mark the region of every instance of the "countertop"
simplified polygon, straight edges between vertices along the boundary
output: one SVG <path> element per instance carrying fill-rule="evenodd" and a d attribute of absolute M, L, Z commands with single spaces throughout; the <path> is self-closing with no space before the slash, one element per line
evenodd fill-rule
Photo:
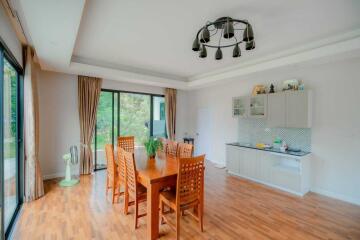
<path fill-rule="evenodd" d="M 251 144 L 245 144 L 236 142 L 234 143 L 228 143 L 225 145 L 230 145 L 240 147 L 254 149 L 258 150 L 271 152 L 283 154 L 294 156 L 302 157 L 303 156 L 310 154 L 310 152 L 300 151 L 289 151 L 283 152 L 279 150 L 281 149 L 267 148 L 263 148 L 265 149 L 259 148 Z"/>

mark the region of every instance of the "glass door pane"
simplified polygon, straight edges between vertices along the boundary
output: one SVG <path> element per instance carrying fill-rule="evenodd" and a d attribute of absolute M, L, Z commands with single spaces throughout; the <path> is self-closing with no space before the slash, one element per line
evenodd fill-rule
<path fill-rule="evenodd" d="M 166 137 L 166 133 L 165 116 L 165 101 L 164 97 L 154 96 L 153 99 L 153 123 L 152 136 L 157 137 Z"/>
<path fill-rule="evenodd" d="M 17 108 L 18 104 L 17 100 L 18 78 L 17 72 L 5 58 L 4 60 L 4 68 L 3 111 L 3 128 L 4 160 L 3 164 L 4 168 L 4 227 L 7 229 L 14 214 L 19 202 L 18 193 L 18 186 L 17 182 L 18 176 L 18 156 L 17 152 L 18 144 L 17 127 L 18 113 Z"/>
<path fill-rule="evenodd" d="M 96 149 L 95 154 L 95 169 L 101 169 L 106 168 L 105 144 L 113 144 L 113 92 L 108 92 L 102 91 L 100 95 L 99 103 L 97 111 L 97 117 L 96 128 L 95 132 L 96 136 L 94 136 Z"/>
<path fill-rule="evenodd" d="M 150 136 L 150 95 L 145 95 L 141 94 L 129 93 L 120 92 L 120 135 L 124 136 L 129 135 L 135 136 L 135 146 L 142 146 L 144 141 Z"/>

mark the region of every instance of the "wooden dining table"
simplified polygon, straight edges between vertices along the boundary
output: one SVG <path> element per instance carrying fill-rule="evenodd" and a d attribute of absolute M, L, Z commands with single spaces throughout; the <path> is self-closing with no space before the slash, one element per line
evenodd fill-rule
<path fill-rule="evenodd" d="M 147 188 L 147 239 L 157 239 L 159 236 L 159 198 L 160 190 L 166 187 L 171 186 L 176 186 L 177 177 L 178 169 L 178 157 L 173 157 L 164 153 L 158 153 L 154 159 L 149 159 L 144 151 L 135 151 L 135 158 L 138 175 L 138 182 Z"/>

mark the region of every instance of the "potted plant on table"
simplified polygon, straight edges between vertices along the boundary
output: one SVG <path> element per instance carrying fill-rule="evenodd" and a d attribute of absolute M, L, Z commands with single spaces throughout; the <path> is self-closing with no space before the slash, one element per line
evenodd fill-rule
<path fill-rule="evenodd" d="M 162 150 L 163 146 L 162 142 L 159 139 L 151 137 L 149 139 L 144 142 L 144 144 L 146 151 L 148 157 L 150 158 L 154 158 L 158 150 Z"/>

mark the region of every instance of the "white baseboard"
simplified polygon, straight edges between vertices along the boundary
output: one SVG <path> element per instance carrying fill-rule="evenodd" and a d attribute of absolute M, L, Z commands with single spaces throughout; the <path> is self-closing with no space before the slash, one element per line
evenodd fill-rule
<path fill-rule="evenodd" d="M 58 178 L 63 177 L 66 175 L 62 172 L 60 173 L 56 173 L 43 175 L 43 180 L 48 180 Z"/>
<path fill-rule="evenodd" d="M 226 167 L 224 163 L 220 162 L 216 162 L 209 159 L 206 159 L 206 161 L 210 162 L 217 168 L 221 168 L 221 169 Z"/>
<path fill-rule="evenodd" d="M 310 191 L 316 193 L 332 198 L 339 200 L 340 200 L 357 205 L 360 205 L 360 198 L 356 198 L 349 196 L 343 194 L 337 193 L 330 191 L 319 188 L 311 188 Z"/>

